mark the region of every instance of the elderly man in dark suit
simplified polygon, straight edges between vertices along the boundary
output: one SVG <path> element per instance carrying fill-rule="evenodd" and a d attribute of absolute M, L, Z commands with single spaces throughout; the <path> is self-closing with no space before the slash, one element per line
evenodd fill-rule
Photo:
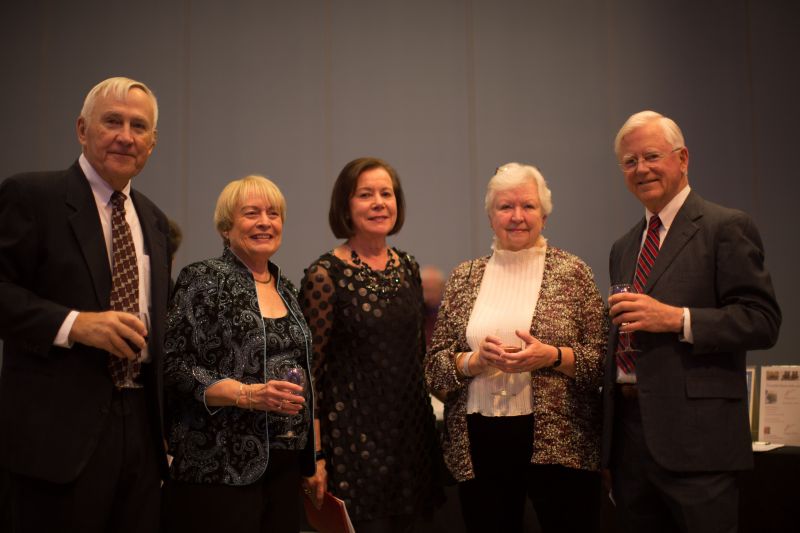
<path fill-rule="evenodd" d="M 781 315 L 765 265 L 762 241 L 749 215 L 705 201 L 688 187 L 689 153 L 677 123 L 657 113 L 646 111 L 632 115 L 617 134 L 615 149 L 628 188 L 646 208 L 646 216 L 613 245 L 610 256 L 611 283 L 631 283 L 636 290 L 608 298 L 613 325 L 605 373 L 603 463 L 610 468 L 612 491 L 620 524 L 625 531 L 719 532 L 736 530 L 738 495 L 735 472 L 753 467 L 745 374 L 746 350 L 769 348 L 777 341 Z"/>
<path fill-rule="evenodd" d="M 157 102 L 145 84 L 126 78 L 111 78 L 95 86 L 87 96 L 76 127 L 83 154 L 71 167 L 63 171 L 22 174 L 7 178 L 0 185 L 0 335 L 4 342 L 3 367 L 0 376 L 0 474 L 10 483 L 0 531 L 153 532 L 158 528 L 160 478 L 166 469 L 161 423 L 162 342 L 170 276 L 167 217 L 146 197 L 131 188 L 131 179 L 143 169 L 156 144 Z"/>

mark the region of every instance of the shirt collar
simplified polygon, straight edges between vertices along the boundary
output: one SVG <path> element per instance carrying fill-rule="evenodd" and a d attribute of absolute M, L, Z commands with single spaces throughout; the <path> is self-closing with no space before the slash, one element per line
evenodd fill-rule
<path fill-rule="evenodd" d="M 83 153 L 80 154 L 78 162 L 89 183 L 94 195 L 102 205 L 108 205 L 114 190 L 109 183 L 102 178 L 91 165 Z M 129 181 L 122 191 L 129 199 L 130 195 L 131 183 Z"/>
<path fill-rule="evenodd" d="M 498 248 L 496 239 L 492 246 L 492 256 L 491 260 L 494 262 L 509 263 L 516 263 L 520 262 L 524 263 L 535 258 L 537 256 L 541 256 L 545 255 L 547 247 L 547 239 L 540 235 L 534 246 L 516 251 L 507 250 Z"/>
<path fill-rule="evenodd" d="M 664 229 L 668 231 L 677 213 L 682 206 L 691 191 L 691 187 L 687 184 L 658 214 Z M 646 209 L 646 218 L 649 224 L 650 218 L 656 214 Z"/>

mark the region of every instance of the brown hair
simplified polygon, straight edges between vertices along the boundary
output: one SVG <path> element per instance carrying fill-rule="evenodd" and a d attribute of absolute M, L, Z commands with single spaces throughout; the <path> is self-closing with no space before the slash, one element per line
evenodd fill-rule
<path fill-rule="evenodd" d="M 388 235 L 397 234 L 403 226 L 405 215 L 405 204 L 403 190 L 397 173 L 394 168 L 380 158 L 364 157 L 353 160 L 346 164 L 339 174 L 332 190 L 329 213 L 329 224 L 335 237 L 340 238 L 348 238 L 354 235 L 350 211 L 350 201 L 354 194 L 358 183 L 358 178 L 364 172 L 376 168 L 382 168 L 387 171 L 391 179 L 397 207 L 396 223 Z"/>

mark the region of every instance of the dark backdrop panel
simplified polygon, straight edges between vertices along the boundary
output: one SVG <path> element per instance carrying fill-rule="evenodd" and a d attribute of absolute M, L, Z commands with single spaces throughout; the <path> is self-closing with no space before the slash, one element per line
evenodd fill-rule
<path fill-rule="evenodd" d="M 188 0 L 180 2 L 90 0 L 69 3 L 35 0 L 4 7 L 0 23 L 0 115 L 0 179 L 19 171 L 67 167 L 80 153 L 73 128 L 85 93 L 96 82 L 111 75 L 126 75 L 146 81 L 158 94 L 161 110 L 158 147 L 136 184 L 182 225 L 186 237 L 175 267 L 220 253 L 221 242 L 212 225 L 212 212 L 219 190 L 230 180 L 254 172 L 274 178 L 288 199 L 284 244 L 275 259 L 295 281 L 306 265 L 336 243 L 326 224 L 331 185 L 342 165 L 356 156 L 375 155 L 387 159 L 400 173 L 408 200 L 407 225 L 392 243 L 448 271 L 462 260 L 487 253 L 492 237 L 482 205 L 486 182 L 498 165 L 515 160 L 540 166 L 554 193 L 554 211 L 544 231 L 551 243 L 581 256 L 593 269 L 602 293 L 607 287 L 607 255 L 610 244 L 642 215 L 642 208 L 626 190 L 612 150 L 614 134 L 629 114 L 649 107 L 673 117 L 682 126 L 691 155 L 690 184 L 706 198 L 751 212 L 761 229 L 785 321 L 777 347 L 752 359 L 755 364 L 798 362 L 798 282 L 792 264 L 797 238 L 781 225 L 792 214 L 798 187 L 793 160 L 800 115 L 798 69 L 800 53 L 796 28 L 798 9 L 792 1 L 653 1 L 623 0 L 554 2 L 517 0 L 487 2 L 464 0 L 377 2 L 364 0 L 292 2 Z"/>

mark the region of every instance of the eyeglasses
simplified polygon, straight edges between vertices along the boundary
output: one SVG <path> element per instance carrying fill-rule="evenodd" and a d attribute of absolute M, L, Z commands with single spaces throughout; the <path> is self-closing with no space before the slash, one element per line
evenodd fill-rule
<path fill-rule="evenodd" d="M 670 154 L 683 149 L 683 147 L 677 147 L 666 154 L 659 152 L 649 152 L 642 155 L 642 159 L 647 166 L 656 164 Z M 619 164 L 619 166 L 625 171 L 633 171 L 638 167 L 640 160 L 638 157 L 632 156 L 625 156 Z"/>

